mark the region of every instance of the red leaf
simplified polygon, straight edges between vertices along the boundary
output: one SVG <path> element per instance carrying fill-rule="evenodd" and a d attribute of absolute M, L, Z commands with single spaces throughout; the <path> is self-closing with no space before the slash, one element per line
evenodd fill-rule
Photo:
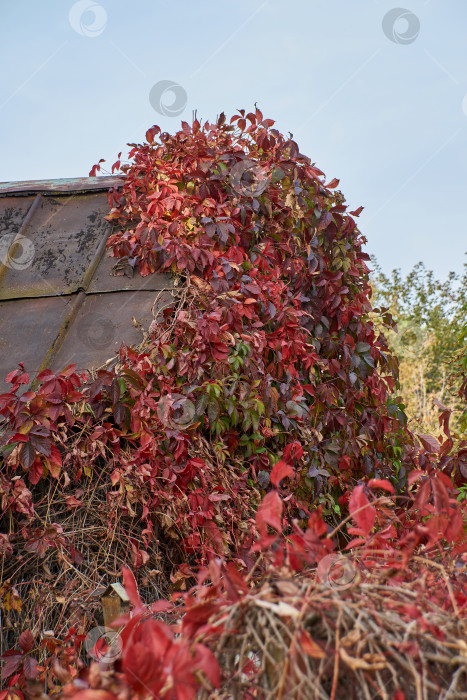
<path fill-rule="evenodd" d="M 463 535 L 463 517 L 461 511 L 456 509 L 451 515 L 448 526 L 445 532 L 445 539 L 449 541 L 456 541 L 459 535 Z M 462 538 L 459 539 L 462 541 Z"/>
<path fill-rule="evenodd" d="M 368 486 L 372 488 L 381 488 L 390 492 L 391 493 L 395 494 L 395 490 L 394 487 L 388 480 L 384 479 L 372 479 L 368 482 Z"/>
<path fill-rule="evenodd" d="M 430 435 L 426 434 L 416 434 L 418 438 L 427 452 L 434 453 L 439 453 L 440 447 L 438 440 L 434 437 Z"/>
<path fill-rule="evenodd" d="M 76 367 L 76 363 L 72 364 L 69 364 L 60 372 L 60 376 L 64 377 L 68 377 L 75 373 Z"/>
<path fill-rule="evenodd" d="M 195 656 L 193 660 L 193 666 L 198 670 L 202 671 L 211 684 L 217 689 L 220 685 L 220 671 L 218 661 L 210 649 L 201 644 L 197 644 L 196 649 Z"/>
<path fill-rule="evenodd" d="M 213 343 L 211 349 L 212 355 L 215 360 L 220 362 L 224 361 L 228 358 L 229 354 L 228 346 L 225 343 L 219 342 L 217 343 Z"/>
<path fill-rule="evenodd" d="M 62 459 L 61 454 L 59 450 L 55 445 L 51 445 L 51 454 L 50 452 L 49 462 L 50 462 L 58 466 L 62 466 Z"/>
<path fill-rule="evenodd" d="M 79 500 L 77 500 L 74 496 L 70 495 L 65 498 L 65 502 L 68 507 L 70 508 L 83 506 L 83 502 Z"/>
<path fill-rule="evenodd" d="M 122 641 L 124 645 L 123 670 L 129 684 L 146 698 L 151 692 L 150 697 L 159 697 L 159 692 L 165 681 L 164 675 L 166 671 L 165 666 L 168 654 L 174 645 L 172 633 L 168 626 L 164 623 L 151 618 L 134 626 L 130 637 L 124 641 L 122 632 Z M 132 618 L 123 631 L 124 632 L 132 625 L 135 618 Z M 136 619 L 141 616 L 137 614 Z"/>
<path fill-rule="evenodd" d="M 358 486 L 353 489 L 349 502 L 349 511 L 360 529 L 368 535 L 374 526 L 376 515 L 376 511 L 374 507 L 370 505 L 363 486 Z"/>
<path fill-rule="evenodd" d="M 410 486 L 421 477 L 425 475 L 425 472 L 422 470 L 414 469 L 409 473 L 407 481 L 408 485 Z"/>
<path fill-rule="evenodd" d="M 29 376 L 27 373 L 23 373 L 19 370 L 14 370 L 7 375 L 5 379 L 6 383 L 10 383 L 29 384 Z M 21 365 L 22 367 L 22 362 Z M 23 368 L 24 370 L 24 365 Z"/>
<path fill-rule="evenodd" d="M 325 211 L 321 214 L 320 218 L 317 223 L 317 229 L 319 230 L 323 230 L 327 228 L 329 224 L 333 221 L 333 218 L 331 213 L 327 211 Z"/>
<path fill-rule="evenodd" d="M 353 216 L 359 216 L 364 208 L 365 207 L 361 206 L 356 209 L 356 210 L 348 212 Z"/>
<path fill-rule="evenodd" d="M 281 520 L 283 508 L 282 500 L 277 491 L 272 491 L 267 493 L 259 507 L 256 516 L 256 522 L 259 532 L 263 535 L 267 535 L 267 525 L 271 526 L 279 532 L 282 528 L 282 524 Z"/>
<path fill-rule="evenodd" d="M 303 454 L 303 449 L 301 445 L 298 441 L 294 441 L 286 445 L 283 450 L 283 460 L 289 463 L 295 459 L 300 460 Z"/>
<path fill-rule="evenodd" d="M 43 473 L 43 466 L 42 462 L 38 456 L 34 461 L 29 471 L 29 479 L 32 484 L 37 484 L 39 481 Z"/>
<path fill-rule="evenodd" d="M 19 653 L 13 654 L 6 657 L 6 653 L 1 657 L 4 659 L 1 672 L 1 676 L 2 680 L 6 679 L 14 673 L 18 668 L 23 660 L 23 656 Z"/>
<path fill-rule="evenodd" d="M 218 603 L 207 601 L 199 604 L 196 604 L 189 608 L 183 618 L 182 625 L 184 635 L 190 638 L 194 638 L 199 628 L 206 624 L 211 616 L 212 616 L 219 611 L 219 607 Z"/>
<path fill-rule="evenodd" d="M 415 499 L 414 506 L 415 509 L 422 509 L 428 502 L 431 496 L 432 491 L 431 490 L 431 484 L 428 479 L 423 481 L 418 490 L 417 495 Z"/>
<path fill-rule="evenodd" d="M 280 482 L 285 478 L 294 474 L 294 469 L 288 464 L 282 460 L 279 460 L 274 466 L 270 477 L 271 481 L 274 486 L 279 487 Z"/>
<path fill-rule="evenodd" d="M 26 403 L 29 401 L 30 401 L 35 398 L 36 394 L 36 393 L 32 391 L 28 391 L 23 393 L 20 398 L 20 401 Z"/>
<path fill-rule="evenodd" d="M 123 567 L 122 571 L 124 586 L 126 592 L 130 601 L 137 609 L 143 607 L 143 602 L 139 595 L 135 578 L 133 574 L 129 568 Z"/>
<path fill-rule="evenodd" d="M 33 446 L 30 442 L 26 442 L 23 446 L 21 453 L 21 462 L 23 467 L 27 470 L 31 467 L 35 459 L 36 452 Z"/>
<path fill-rule="evenodd" d="M 300 644 L 302 648 L 307 654 L 313 658 L 321 659 L 326 658 L 326 654 L 320 646 L 314 641 L 306 630 L 302 629 L 300 636 Z"/>
<path fill-rule="evenodd" d="M 336 178 L 334 178 L 331 182 L 325 185 L 324 186 L 331 189 L 337 187 L 340 181 Z"/>
<path fill-rule="evenodd" d="M 19 636 L 19 647 L 24 653 L 28 653 L 33 647 L 34 643 L 34 639 L 32 634 L 30 630 L 26 630 Z"/>
<path fill-rule="evenodd" d="M 38 669 L 37 666 L 37 661 L 33 657 L 27 656 L 24 661 L 23 667 L 25 676 L 28 679 L 33 679 L 37 678 Z"/>
<path fill-rule="evenodd" d="M 100 159 L 98 163 L 94 165 L 89 173 L 90 178 L 91 177 L 95 177 L 97 174 L 97 172 L 101 170 L 100 162 L 105 162 L 105 159 Z"/>

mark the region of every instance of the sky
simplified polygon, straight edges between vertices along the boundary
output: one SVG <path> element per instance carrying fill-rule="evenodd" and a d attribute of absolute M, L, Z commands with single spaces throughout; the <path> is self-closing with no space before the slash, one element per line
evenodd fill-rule
<path fill-rule="evenodd" d="M 409 0 L 401 7 L 388 0 L 238 0 L 234 3 L 221 0 L 78 0 L 0 0 L 0 55 L 3 61 L 0 82 L 0 182 L 87 176 L 93 164 L 104 157 L 109 170 L 119 151 L 128 154 L 127 143 L 142 142 L 147 129 L 155 124 L 172 133 L 197 110 L 198 119 L 213 121 L 222 110 L 230 117 L 239 108 L 252 109 L 255 102 L 283 133 L 292 133 L 300 148 L 326 175 L 328 181 L 336 176 L 351 210 L 364 205 L 358 226 L 368 240 L 366 251 L 375 256 L 385 273 L 399 267 L 405 274 L 420 260 L 442 280 L 450 271 L 461 272 L 467 260 L 467 232 L 461 203 L 465 200 L 467 161 L 467 2 L 463 0 Z"/>

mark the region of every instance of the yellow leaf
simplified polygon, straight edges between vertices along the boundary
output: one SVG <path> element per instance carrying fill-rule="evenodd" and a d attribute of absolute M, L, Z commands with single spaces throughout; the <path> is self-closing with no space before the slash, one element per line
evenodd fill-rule
<path fill-rule="evenodd" d="M 19 595 L 16 590 L 17 589 L 13 589 L 7 592 L 4 597 L 3 602 L 4 607 L 7 612 L 14 611 L 20 613 L 22 608 L 22 601 Z"/>
<path fill-rule="evenodd" d="M 27 434 L 34 424 L 32 420 L 28 420 L 22 425 L 20 427 L 18 431 L 21 434 Z"/>

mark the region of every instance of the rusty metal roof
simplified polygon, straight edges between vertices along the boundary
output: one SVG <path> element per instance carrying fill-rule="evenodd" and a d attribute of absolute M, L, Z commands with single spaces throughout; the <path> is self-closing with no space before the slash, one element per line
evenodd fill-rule
<path fill-rule="evenodd" d="M 32 379 L 44 367 L 57 371 L 74 362 L 79 369 L 99 367 L 116 354 L 121 344 L 133 345 L 141 342 L 143 336 L 138 321 L 145 330 L 153 319 L 152 307 L 157 297 L 154 315 L 170 294 L 171 275 L 155 274 L 143 278 L 137 272 L 132 278 L 111 273 L 116 260 L 106 254 L 105 243 L 113 227 L 103 217 L 108 213 L 107 190 L 122 184 L 122 177 L 95 177 L 60 180 L 0 183 L 0 394 L 11 387 L 3 379 L 22 360 Z"/>

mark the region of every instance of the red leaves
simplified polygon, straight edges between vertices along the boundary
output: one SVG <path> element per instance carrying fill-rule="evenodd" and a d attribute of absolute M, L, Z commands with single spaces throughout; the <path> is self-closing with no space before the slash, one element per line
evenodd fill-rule
<path fill-rule="evenodd" d="M 271 482 L 274 486 L 279 487 L 281 481 L 286 477 L 294 475 L 294 469 L 288 464 L 281 460 L 279 460 L 274 466 L 270 478 Z"/>
<path fill-rule="evenodd" d="M 21 653 L 15 650 L 10 650 L 5 652 L 2 656 L 3 662 L 1 672 L 1 679 L 5 680 L 11 676 L 22 665 L 23 657 Z"/>
<path fill-rule="evenodd" d="M 368 487 L 373 488 L 378 488 L 383 489 L 390 492 L 390 493 L 395 494 L 395 490 L 393 485 L 388 480 L 384 479 L 370 479 L 368 483 Z"/>
<path fill-rule="evenodd" d="M 155 125 L 146 131 L 146 139 L 148 143 L 153 144 L 155 136 L 161 132 L 161 130 L 159 126 Z"/>
<path fill-rule="evenodd" d="M 373 528 L 376 517 L 376 510 L 370 503 L 365 493 L 365 486 L 358 486 L 353 489 L 349 503 L 349 511 L 358 527 L 349 529 L 350 534 L 360 534 L 364 536 L 368 536 Z"/>
<path fill-rule="evenodd" d="M 283 503 L 277 491 L 272 491 L 267 493 L 259 507 L 256 516 L 256 525 L 261 536 L 267 535 L 267 525 L 269 525 L 275 529 L 279 534 L 282 530 L 282 521 Z"/>
<path fill-rule="evenodd" d="M 105 162 L 105 159 L 100 159 L 97 164 L 94 165 L 89 173 L 89 177 L 94 177 L 98 174 L 96 173 L 101 170 L 101 168 L 100 163 Z"/>
<path fill-rule="evenodd" d="M 129 599 L 133 606 L 138 610 L 143 607 L 143 603 L 139 595 L 137 587 L 135 578 L 131 570 L 126 567 L 122 569 L 123 580 L 124 586 Z"/>
<path fill-rule="evenodd" d="M 18 642 L 21 651 L 14 649 L 7 650 L 2 656 L 3 661 L 1 673 L 1 679 L 5 680 L 11 676 L 20 669 L 26 679 L 33 679 L 37 677 L 37 661 L 32 657 L 27 655 L 32 649 L 34 645 L 34 637 L 29 629 L 21 633 Z"/>
<path fill-rule="evenodd" d="M 149 692 L 158 697 L 164 687 L 166 688 L 161 697 L 173 697 L 177 700 L 191 700 L 195 697 L 199 682 L 196 677 L 197 673 L 202 672 L 214 688 L 220 684 L 220 673 L 218 663 L 211 651 L 201 644 L 191 644 L 184 638 L 175 641 L 173 633 L 168 625 L 151 617 L 145 617 L 145 610 L 139 595 L 133 573 L 124 567 L 123 574 L 125 589 L 131 602 L 136 608 L 131 619 L 121 633 L 123 649 L 122 669 L 128 686 L 145 697 Z M 203 606 L 195 606 L 189 611 L 183 631 L 193 631 L 213 613 L 213 607 L 208 604 Z M 155 604 L 151 612 L 158 612 L 168 606 Z"/>
<path fill-rule="evenodd" d="M 5 379 L 6 383 L 11 383 L 16 385 L 27 384 L 30 382 L 29 374 L 24 371 L 24 363 L 20 361 L 19 365 L 20 369 L 18 370 L 14 370 L 7 375 Z"/>
<path fill-rule="evenodd" d="M 202 672 L 213 687 L 220 687 L 220 672 L 218 663 L 212 652 L 202 644 L 191 645 L 186 639 L 175 640 L 169 626 L 150 617 L 134 627 L 125 644 L 123 652 L 122 668 L 128 685 L 135 691 L 146 697 L 148 691 L 158 698 L 163 688 L 167 688 L 160 697 L 178 700 L 194 700 L 199 685 L 196 674 Z"/>
<path fill-rule="evenodd" d="M 221 342 L 211 343 L 211 352 L 212 356 L 215 360 L 219 362 L 223 362 L 227 360 L 229 355 L 229 351 L 228 347 L 225 343 Z"/>
<path fill-rule="evenodd" d="M 218 662 L 214 655 L 208 648 L 201 644 L 195 645 L 193 655 L 189 646 L 186 644 L 174 645 L 169 656 L 170 660 L 169 670 L 173 685 L 173 691 L 175 700 L 193 700 L 196 696 L 199 685 L 194 672 L 202 672 L 212 686 L 219 687 L 220 683 L 220 672 Z"/>
<path fill-rule="evenodd" d="M 164 685 L 164 678 L 162 673 L 165 655 L 171 646 L 171 639 L 168 633 L 168 628 L 162 623 L 155 620 L 146 620 L 137 627 L 124 651 L 122 664 L 122 668 L 129 686 L 135 691 L 141 693 L 151 692 L 156 696 Z"/>
<path fill-rule="evenodd" d="M 303 449 L 301 445 L 298 441 L 294 441 L 286 445 L 283 450 L 283 457 L 284 461 L 290 463 L 294 460 L 300 460 L 303 455 Z"/>

